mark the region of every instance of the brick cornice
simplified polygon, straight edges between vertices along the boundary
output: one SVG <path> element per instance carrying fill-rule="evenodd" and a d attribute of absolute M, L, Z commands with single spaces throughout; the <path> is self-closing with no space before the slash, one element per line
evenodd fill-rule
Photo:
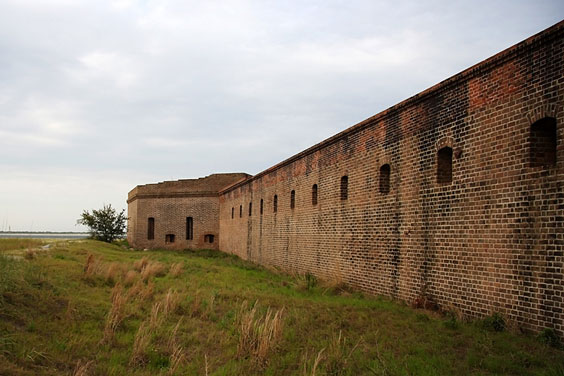
<path fill-rule="evenodd" d="M 136 194 L 127 200 L 128 204 L 138 199 L 173 198 L 184 198 L 207 197 L 220 197 L 218 192 L 209 191 L 209 192 L 204 191 L 202 192 L 189 192 L 167 193 L 156 193 L 140 194 Z"/>

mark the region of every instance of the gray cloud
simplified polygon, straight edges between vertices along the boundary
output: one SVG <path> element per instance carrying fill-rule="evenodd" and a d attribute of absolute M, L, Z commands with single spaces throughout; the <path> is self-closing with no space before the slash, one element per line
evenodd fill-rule
<path fill-rule="evenodd" d="M 73 224 L 82 210 L 108 203 L 124 208 L 126 192 L 136 185 L 161 180 L 203 176 L 213 172 L 244 171 L 254 174 L 327 137 L 406 98 L 559 21 L 564 8 L 560 1 L 459 2 L 455 1 L 309 1 L 305 2 L 249 1 L 44 1 L 0 0 L 0 223 L 9 223 L 13 229 L 56 230 L 76 229 Z"/>

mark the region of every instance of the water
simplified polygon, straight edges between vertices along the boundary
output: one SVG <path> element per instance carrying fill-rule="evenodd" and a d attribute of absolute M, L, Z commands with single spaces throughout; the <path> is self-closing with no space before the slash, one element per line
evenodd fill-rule
<path fill-rule="evenodd" d="M 83 239 L 89 237 L 89 233 L 78 233 L 74 232 L 70 233 L 55 233 L 57 232 L 49 233 L 42 233 L 26 232 L 22 233 L 10 232 L 11 233 L 0 232 L 0 238 L 24 238 L 47 239 Z"/>

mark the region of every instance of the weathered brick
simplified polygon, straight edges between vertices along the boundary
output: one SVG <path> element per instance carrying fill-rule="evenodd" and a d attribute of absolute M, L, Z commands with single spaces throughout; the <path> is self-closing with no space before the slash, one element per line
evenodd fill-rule
<path fill-rule="evenodd" d="M 130 191 L 128 240 L 137 247 L 162 247 L 166 230 L 182 234 L 186 213 L 193 213 L 195 222 L 207 209 L 205 231 L 219 235 L 219 249 L 260 263 L 350 284 L 369 293 L 387 295 L 407 302 L 442 307 L 474 318 L 499 311 L 526 331 L 552 327 L 563 337 L 563 285 L 564 146 L 564 21 L 554 26 L 256 175 L 227 187 L 216 187 L 213 195 L 202 197 L 142 197 L 142 186 Z M 146 221 L 149 216 L 158 217 L 154 243 L 146 241 Z M 204 242 L 178 243 L 178 247 L 200 247 Z M 316 188 L 316 203 L 312 201 L 314 184 Z M 346 198 L 342 189 L 345 175 L 346 181 Z M 295 204 L 291 205 L 291 192 L 295 192 Z"/>

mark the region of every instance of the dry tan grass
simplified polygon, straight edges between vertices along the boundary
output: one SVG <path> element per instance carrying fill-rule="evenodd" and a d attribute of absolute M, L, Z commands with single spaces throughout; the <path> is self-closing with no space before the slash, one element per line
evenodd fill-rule
<path fill-rule="evenodd" d="M 153 277 L 161 277 L 165 275 L 166 275 L 167 270 L 165 265 L 159 262 L 150 262 L 145 266 L 141 272 L 141 278 L 145 281 Z"/>
<path fill-rule="evenodd" d="M 123 277 L 124 271 L 122 265 L 116 262 L 106 263 L 92 255 L 93 254 L 88 254 L 86 262 L 84 268 L 84 276 L 87 280 L 97 276 L 103 278 L 105 282 L 111 285 L 118 283 Z"/>
<path fill-rule="evenodd" d="M 91 277 L 95 275 L 99 275 L 102 269 L 101 261 L 91 254 L 88 254 L 86 262 L 84 268 L 84 276 L 87 277 Z"/>
<path fill-rule="evenodd" d="M 121 266 L 117 263 L 113 262 L 114 263 L 107 264 L 103 267 L 103 271 L 104 277 L 107 283 L 111 283 L 114 284 L 118 282 L 122 277 L 123 273 Z"/>
<path fill-rule="evenodd" d="M 159 327 L 166 316 L 162 315 L 163 303 L 161 302 L 155 302 L 152 307 L 151 312 L 149 319 L 149 325 L 151 329 L 155 329 Z"/>
<path fill-rule="evenodd" d="M 169 272 L 171 276 L 176 277 L 180 276 L 183 272 L 183 263 L 181 262 L 179 263 L 175 263 L 171 265 L 170 270 Z"/>
<path fill-rule="evenodd" d="M 75 319 L 75 315 L 77 312 L 77 310 L 73 301 L 72 300 L 68 300 L 67 305 L 67 307 L 65 311 L 64 318 L 66 323 L 70 323 L 74 321 Z"/>
<path fill-rule="evenodd" d="M 165 316 L 170 314 L 174 312 L 177 308 L 180 300 L 180 295 L 175 291 L 171 289 L 170 288 L 165 296 L 163 304 L 163 312 Z"/>
<path fill-rule="evenodd" d="M 176 345 L 173 350 L 172 354 L 170 356 L 169 369 L 167 375 L 174 375 L 178 369 L 181 364 L 185 362 L 185 355 L 184 350 L 181 346 L 177 345 Z"/>
<path fill-rule="evenodd" d="M 152 299 L 153 299 L 154 293 L 154 288 L 155 290 L 154 283 L 150 280 L 144 287 L 141 291 L 139 296 L 142 301 L 148 301 Z"/>
<path fill-rule="evenodd" d="M 143 257 L 143 258 L 134 262 L 133 267 L 137 272 L 142 272 L 145 268 L 149 262 L 148 258 L 147 257 Z"/>
<path fill-rule="evenodd" d="M 145 289 L 145 285 L 142 280 L 137 280 L 133 285 L 128 291 L 128 298 L 131 299 L 139 298 L 140 295 L 143 289 Z"/>
<path fill-rule="evenodd" d="M 87 259 L 84 268 L 84 274 L 87 275 L 88 275 L 90 270 L 91 270 L 91 266 L 94 262 L 95 258 L 93 254 L 89 253 L 87 256 Z"/>
<path fill-rule="evenodd" d="M 283 326 L 283 316 L 284 308 L 274 311 L 269 307 L 264 316 L 257 315 L 257 303 L 249 310 L 246 300 L 242 305 L 239 316 L 239 332 L 238 357 L 251 356 L 256 366 L 263 367 L 266 365 L 268 356 L 275 346 L 281 337 Z"/>
<path fill-rule="evenodd" d="M 325 347 L 318 352 L 316 357 L 312 365 L 311 370 L 308 370 L 307 364 L 308 362 L 308 358 L 307 353 L 304 359 L 304 361 L 303 366 L 304 364 L 303 372 L 303 376 L 315 376 L 317 371 L 317 369 L 320 363 L 323 358 L 323 353 L 325 349 Z"/>
<path fill-rule="evenodd" d="M 112 306 L 111 306 L 107 316 L 104 330 L 103 335 L 102 343 L 111 343 L 114 338 L 115 332 L 125 317 L 125 308 L 127 301 L 127 296 L 124 292 L 122 287 L 119 283 L 115 285 L 112 291 L 111 299 L 112 301 Z"/>
<path fill-rule="evenodd" d="M 128 291 L 128 298 L 133 299 L 140 301 L 148 301 L 152 299 L 154 294 L 154 283 L 150 280 L 146 285 L 142 280 L 138 279 L 135 283 Z"/>
<path fill-rule="evenodd" d="M 23 252 L 23 257 L 28 260 L 32 260 L 36 257 L 36 253 L 33 249 L 29 249 L 29 248 Z"/>
<path fill-rule="evenodd" d="M 76 365 L 73 371 L 72 375 L 75 376 L 86 376 L 90 374 L 90 370 L 91 370 L 94 364 L 94 361 L 92 360 L 85 362 L 81 360 L 79 360 Z"/>
<path fill-rule="evenodd" d="M 332 339 L 327 349 L 325 371 L 329 374 L 344 374 L 349 367 L 349 362 L 353 354 L 362 341 L 362 338 L 353 346 L 351 342 L 347 342 L 346 338 L 342 334 L 340 330 L 338 335 L 333 334 Z"/>
<path fill-rule="evenodd" d="M 139 274 L 139 273 L 134 270 L 128 270 L 124 278 L 123 283 L 125 287 L 133 286 L 136 281 L 138 280 Z"/>
<path fill-rule="evenodd" d="M 177 323 L 171 333 L 169 339 L 168 344 L 168 348 L 170 352 L 174 352 L 174 348 L 178 345 L 177 341 L 178 331 L 182 321 L 182 317 Z"/>
<path fill-rule="evenodd" d="M 190 306 L 190 316 L 193 317 L 198 317 L 203 315 L 202 310 L 202 303 L 200 295 L 196 295 L 193 300 Z"/>
<path fill-rule="evenodd" d="M 151 338 L 151 329 L 150 325 L 147 321 L 141 322 L 141 324 L 136 334 L 134 341 L 131 357 L 129 362 L 130 366 L 139 366 L 147 362 L 147 349 L 149 345 Z"/>

